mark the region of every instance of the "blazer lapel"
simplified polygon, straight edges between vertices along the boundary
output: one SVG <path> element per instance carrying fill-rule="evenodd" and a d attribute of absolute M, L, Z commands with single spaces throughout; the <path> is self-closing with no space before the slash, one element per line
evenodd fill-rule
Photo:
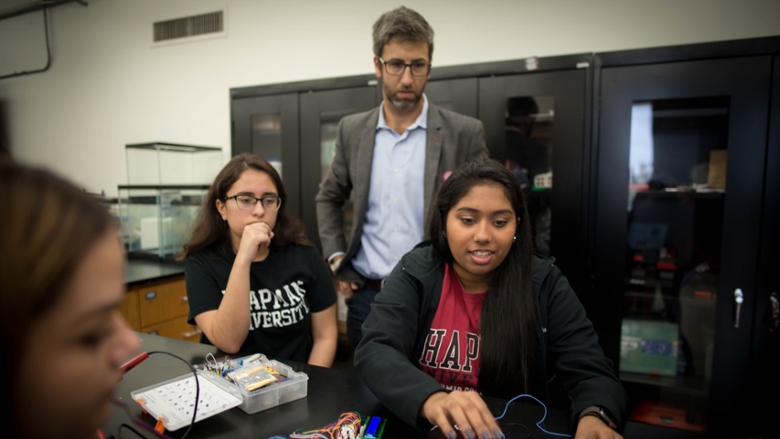
<path fill-rule="evenodd" d="M 430 209 L 430 205 L 433 201 L 435 184 L 437 179 L 442 177 L 438 175 L 438 171 L 442 148 L 442 122 L 440 114 L 436 106 L 429 103 L 427 126 L 427 134 L 424 181 L 424 214 L 423 218 L 426 225 Z"/>
<path fill-rule="evenodd" d="M 354 220 L 358 226 L 353 228 L 354 232 L 349 245 L 350 250 L 356 250 L 361 236 L 367 208 L 375 139 L 380 107 L 376 107 L 370 114 L 367 121 L 362 130 L 359 142 L 357 156 L 357 167 L 353 184 L 355 190 L 354 199 Z"/>

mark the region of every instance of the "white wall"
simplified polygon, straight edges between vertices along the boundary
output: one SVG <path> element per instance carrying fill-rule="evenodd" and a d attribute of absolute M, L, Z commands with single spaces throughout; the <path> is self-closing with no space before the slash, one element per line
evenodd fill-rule
<path fill-rule="evenodd" d="M 423 14 L 435 30 L 434 65 L 440 66 L 502 60 L 780 35 L 780 2 L 772 0 L 513 0 L 434 0 L 430 1 L 292 0 L 89 0 L 86 8 L 74 2 L 54 8 L 49 12 L 53 60 L 48 72 L 0 80 L 0 100 L 12 155 L 21 161 L 50 167 L 91 191 L 116 195 L 116 185 L 126 184 L 124 144 L 154 141 L 163 141 L 222 147 L 225 162 L 230 156 L 230 131 L 229 88 L 359 74 L 372 73 L 370 27 L 381 13 L 403 4 Z M 42 67 L 45 62 L 41 12 L 0 21 L 0 75 Z M 152 48 L 152 22 L 211 11 L 227 6 L 227 37 Z M 21 56 L 16 46 L 25 46 Z M 18 38 L 3 38 L 10 33 Z"/>

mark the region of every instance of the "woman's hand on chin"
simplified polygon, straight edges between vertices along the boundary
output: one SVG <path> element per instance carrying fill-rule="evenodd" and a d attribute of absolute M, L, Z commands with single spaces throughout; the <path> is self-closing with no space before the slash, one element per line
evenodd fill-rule
<path fill-rule="evenodd" d="M 269 246 L 274 235 L 270 227 L 265 222 L 256 222 L 245 226 L 242 234 L 237 256 L 242 258 L 245 262 L 250 263 L 254 260 L 260 250 Z"/>
<path fill-rule="evenodd" d="M 452 439 L 456 439 L 455 425 L 467 439 L 499 439 L 505 438 L 497 423 L 494 416 L 478 393 L 473 391 L 461 391 L 455 390 L 450 393 L 442 392 L 437 392 L 431 395 L 423 404 L 420 415 L 425 418 L 432 424 L 438 426 L 446 436 Z"/>

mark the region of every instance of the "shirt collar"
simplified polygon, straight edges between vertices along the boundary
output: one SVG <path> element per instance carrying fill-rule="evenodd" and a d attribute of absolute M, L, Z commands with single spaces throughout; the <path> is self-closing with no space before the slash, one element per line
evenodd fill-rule
<path fill-rule="evenodd" d="M 423 94 L 422 98 L 424 103 L 422 110 L 420 114 L 413 124 L 408 127 L 406 131 L 411 131 L 419 127 L 423 129 L 427 130 L 427 120 L 429 105 L 429 103 L 425 94 Z M 388 126 L 384 117 L 384 110 L 383 112 L 384 100 L 380 106 L 379 116 L 377 125 L 377 129 L 387 129 L 392 131 L 392 129 Z"/>

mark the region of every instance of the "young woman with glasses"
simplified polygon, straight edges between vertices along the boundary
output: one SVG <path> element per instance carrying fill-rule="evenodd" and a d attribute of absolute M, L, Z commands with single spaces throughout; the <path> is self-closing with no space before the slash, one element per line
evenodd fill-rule
<path fill-rule="evenodd" d="M 571 401 L 571 430 L 579 438 L 619 438 L 626 403 L 624 390 L 598 343 L 596 333 L 571 287 L 551 259 L 534 256 L 525 199 L 516 177 L 494 159 L 468 162 L 453 172 L 440 188 L 428 228 L 431 241 L 420 244 L 404 256 L 386 280 L 362 328 L 364 336 L 355 353 L 355 367 L 363 381 L 386 407 L 410 424 L 422 427 L 438 426 L 447 437 L 456 438 L 455 425 L 469 439 L 503 438 L 503 433 L 481 395 L 510 399 L 525 393 L 549 404 L 550 379 L 561 383 Z"/>
<path fill-rule="evenodd" d="M 210 188 L 194 227 L 192 237 L 179 259 L 185 259 L 185 279 L 190 310 L 189 321 L 203 329 L 203 342 L 211 343 L 227 354 L 261 353 L 271 358 L 296 360 L 330 368 L 335 356 L 337 344 L 336 297 L 332 278 L 320 254 L 306 237 L 303 223 L 289 214 L 286 206 L 287 196 L 279 174 L 266 160 L 251 154 L 242 154 L 233 158 L 221 171 Z"/>

